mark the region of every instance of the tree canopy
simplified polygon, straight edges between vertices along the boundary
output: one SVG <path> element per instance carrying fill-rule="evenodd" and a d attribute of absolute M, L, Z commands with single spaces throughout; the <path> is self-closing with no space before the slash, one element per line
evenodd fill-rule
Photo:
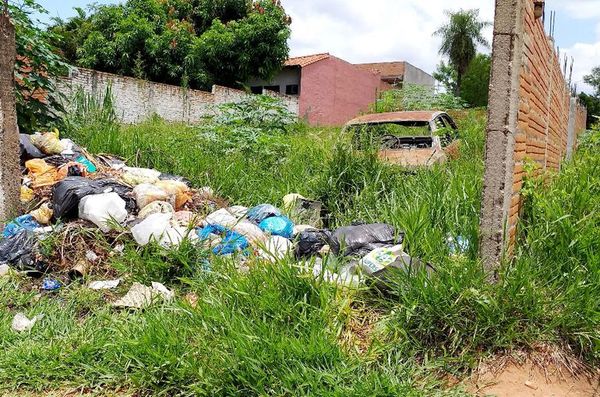
<path fill-rule="evenodd" d="M 455 94 L 460 97 L 461 91 L 461 87 L 463 78 L 471 62 L 475 57 L 477 53 L 477 45 L 481 45 L 489 48 L 489 44 L 483 36 L 483 29 L 490 25 L 490 22 L 482 21 L 479 18 L 479 10 L 474 9 L 470 10 L 461 10 L 456 12 L 446 11 L 449 21 L 434 33 L 442 38 L 442 42 L 439 53 L 448 57 L 451 65 L 456 71 L 456 75 L 457 81 Z"/>
<path fill-rule="evenodd" d="M 88 12 L 78 8 L 78 15 L 66 21 L 56 20 L 50 30 L 60 36 L 54 43 L 62 52 L 67 61 L 78 66 L 194 88 L 209 89 L 213 83 L 239 87 L 251 77 L 269 78 L 280 69 L 289 52 L 287 42 L 290 35 L 289 25 L 291 21 L 278 0 L 128 0 L 125 4 L 88 7 Z"/>
<path fill-rule="evenodd" d="M 584 82 L 588 84 L 594 88 L 596 97 L 600 97 L 600 66 L 598 66 L 593 68 L 590 74 L 584 76 Z"/>
<path fill-rule="evenodd" d="M 470 106 L 477 107 L 487 106 L 488 102 L 491 65 L 491 56 L 487 54 L 482 54 L 480 53 L 472 60 L 464 76 L 461 87 L 461 96 Z"/>

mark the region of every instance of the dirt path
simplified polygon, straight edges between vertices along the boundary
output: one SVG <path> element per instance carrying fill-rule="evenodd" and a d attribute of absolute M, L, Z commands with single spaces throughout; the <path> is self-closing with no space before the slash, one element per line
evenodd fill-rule
<path fill-rule="evenodd" d="M 555 365 L 549 365 L 544 368 L 528 363 L 521 365 L 510 363 L 497 372 L 491 371 L 473 376 L 467 383 L 467 389 L 477 397 L 491 396 L 504 397 L 600 397 L 600 379 L 598 375 L 591 377 L 583 375 L 576 377 L 559 370 Z"/>

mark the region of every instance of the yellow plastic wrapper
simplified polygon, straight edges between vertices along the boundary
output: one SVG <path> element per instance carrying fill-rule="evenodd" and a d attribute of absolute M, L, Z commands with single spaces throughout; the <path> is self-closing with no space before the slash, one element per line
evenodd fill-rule
<path fill-rule="evenodd" d="M 53 215 L 53 211 L 49 206 L 47 203 L 45 203 L 37 209 L 29 213 L 38 223 L 45 225 L 50 224 L 51 219 Z"/>
<path fill-rule="evenodd" d="M 25 162 L 25 166 L 29 172 L 29 175 L 32 180 L 32 187 L 35 188 L 52 185 L 56 183 L 58 179 L 57 170 L 55 166 L 49 165 L 42 159 L 32 159 Z"/>
<path fill-rule="evenodd" d="M 36 134 L 36 135 L 31 136 L 31 140 L 34 145 L 40 150 L 44 153 L 49 155 L 60 154 L 64 150 L 64 146 L 59 137 L 59 132 L 56 128 L 51 132 L 46 132 L 40 135 Z"/>
<path fill-rule="evenodd" d="M 182 208 L 185 204 L 191 200 L 191 196 L 189 187 L 184 183 L 179 181 L 169 180 L 161 180 L 153 184 L 166 192 L 175 195 L 175 209 L 178 210 Z"/>
<path fill-rule="evenodd" d="M 21 186 L 20 195 L 20 199 L 21 203 L 27 203 L 34 199 L 34 191 L 31 189 L 25 186 Z"/>

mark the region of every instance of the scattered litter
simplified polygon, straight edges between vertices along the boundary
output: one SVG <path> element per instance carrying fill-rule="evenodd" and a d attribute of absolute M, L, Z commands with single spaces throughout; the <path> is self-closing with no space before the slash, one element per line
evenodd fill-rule
<path fill-rule="evenodd" d="M 31 159 L 42 158 L 47 156 L 39 150 L 31 141 L 31 136 L 27 134 L 19 134 L 20 150 L 20 156 L 22 161 Z"/>
<path fill-rule="evenodd" d="M 58 179 L 58 174 L 56 166 L 48 165 L 44 159 L 33 159 L 25 162 L 25 166 L 28 172 L 29 177 L 32 181 L 32 187 L 37 188 L 52 185 L 56 183 Z"/>
<path fill-rule="evenodd" d="M 175 296 L 174 292 L 165 287 L 162 283 L 156 282 L 152 282 L 151 285 L 153 290 L 157 292 L 167 301 L 168 301 L 172 300 Z"/>
<path fill-rule="evenodd" d="M 28 214 L 17 217 L 6 225 L 3 231 L 2 236 L 5 238 L 9 238 L 24 230 L 27 231 L 33 231 L 41 226 L 35 219 L 32 215 Z"/>
<path fill-rule="evenodd" d="M 45 278 L 43 281 L 42 286 L 42 290 L 49 291 L 54 291 L 60 289 L 62 285 L 59 281 L 51 278 Z"/>
<path fill-rule="evenodd" d="M 248 241 L 245 237 L 238 233 L 231 231 L 227 231 L 225 235 L 220 244 L 213 249 L 213 253 L 217 255 L 228 255 L 243 251 L 247 249 L 249 245 Z"/>
<path fill-rule="evenodd" d="M 3 277 L 9 274 L 10 272 L 10 266 L 6 264 L 1 264 L 0 267 L 0 277 Z"/>
<path fill-rule="evenodd" d="M 190 202 L 192 198 L 190 194 L 190 190 L 188 185 L 183 182 L 174 180 L 160 180 L 154 185 L 166 192 L 170 195 L 175 197 L 174 209 L 178 210 L 181 209 L 186 203 Z"/>
<path fill-rule="evenodd" d="M 298 194 L 289 194 L 283 197 L 284 207 L 294 221 L 298 223 L 306 223 L 312 225 L 315 227 L 322 227 L 322 220 L 323 204 L 318 201 L 308 199 Z"/>
<path fill-rule="evenodd" d="M 132 234 L 135 240 L 139 245 L 144 246 L 148 244 L 152 240 L 159 242 L 169 226 L 169 222 L 173 214 L 159 214 L 150 215 L 131 229 Z"/>
<path fill-rule="evenodd" d="M 38 320 L 41 320 L 44 316 L 43 314 L 37 315 L 30 319 L 22 313 L 17 313 L 13 319 L 11 326 L 14 331 L 18 332 L 22 332 L 31 330 Z"/>
<path fill-rule="evenodd" d="M 85 156 L 81 155 L 75 161 L 81 164 L 86 167 L 87 172 L 91 173 L 95 173 L 97 171 L 97 167 L 88 159 Z"/>
<path fill-rule="evenodd" d="M 345 256 L 355 255 L 359 256 L 363 256 L 377 248 L 401 244 L 404 238 L 404 233 L 399 233 L 396 237 L 396 232 L 393 226 L 386 224 L 378 223 L 380 224 L 364 224 L 341 227 L 333 233 L 330 244 L 333 253 L 337 254 L 341 253 Z"/>
<path fill-rule="evenodd" d="M 224 227 L 230 227 L 235 225 L 239 220 L 227 210 L 223 208 L 214 212 L 210 214 L 206 217 L 205 222 L 208 225 L 220 225 Z"/>
<path fill-rule="evenodd" d="M 21 203 L 28 203 L 32 201 L 35 196 L 35 195 L 34 191 L 26 186 L 21 186 L 20 193 L 20 199 Z"/>
<path fill-rule="evenodd" d="M 248 212 L 248 208 L 243 206 L 234 206 L 227 208 L 228 209 L 226 210 L 238 219 L 245 217 Z"/>
<path fill-rule="evenodd" d="M 272 205 L 268 204 L 262 204 L 252 208 L 247 211 L 247 218 L 257 224 L 261 223 L 265 219 L 276 216 L 281 216 L 282 214 L 280 210 Z"/>
<path fill-rule="evenodd" d="M 288 218 L 284 216 L 271 216 L 261 221 L 259 225 L 260 229 L 275 236 L 281 236 L 287 238 L 291 238 L 293 234 L 294 223 Z"/>
<path fill-rule="evenodd" d="M 36 259 L 36 255 L 37 239 L 34 234 L 25 230 L 21 230 L 15 235 L 0 241 L 0 263 L 5 263 L 11 265 L 18 270 L 28 272 L 33 276 L 40 275 L 46 271 L 46 265 Z"/>
<path fill-rule="evenodd" d="M 95 290 L 112 289 L 117 288 L 121 281 L 121 279 L 114 279 L 116 280 L 97 281 L 93 281 L 88 284 L 88 288 Z"/>
<path fill-rule="evenodd" d="M 271 236 L 267 241 L 264 247 L 264 249 L 260 248 L 260 257 L 271 261 L 275 261 L 283 259 L 292 249 L 292 245 L 291 241 L 283 237 L 279 236 Z"/>
<path fill-rule="evenodd" d="M 158 181 L 161 174 L 159 171 L 151 169 L 130 167 L 122 167 L 124 174 L 120 177 L 124 182 L 132 186 L 136 186 L 142 184 L 152 184 Z"/>
<path fill-rule="evenodd" d="M 174 210 L 173 206 L 169 203 L 165 201 L 155 201 L 145 206 L 138 214 L 138 219 L 144 219 L 153 214 L 173 214 Z"/>
<path fill-rule="evenodd" d="M 295 225 L 293 229 L 293 235 L 295 236 L 305 231 L 314 230 L 318 230 L 317 228 L 311 225 Z"/>
<path fill-rule="evenodd" d="M 48 203 L 44 203 L 37 209 L 29 213 L 39 224 L 46 225 L 50 224 L 54 211 L 50 208 Z"/>
<path fill-rule="evenodd" d="M 176 225 L 184 227 L 194 226 L 198 226 L 198 216 L 190 211 L 179 211 L 174 213 L 173 217 L 173 221 Z"/>
<path fill-rule="evenodd" d="M 448 247 L 451 255 L 455 256 L 459 255 L 464 254 L 470 249 L 470 240 L 460 235 L 455 237 L 448 236 L 447 241 Z"/>
<path fill-rule="evenodd" d="M 122 224 L 126 219 L 128 215 L 126 208 L 126 202 L 116 193 L 113 192 L 109 193 L 89 195 L 81 199 L 79 203 L 79 218 L 90 221 L 100 228 L 105 233 L 110 232 L 115 224 Z"/>
<path fill-rule="evenodd" d="M 35 134 L 31 136 L 31 142 L 42 152 L 48 155 L 59 154 L 65 149 L 63 144 L 59 138 L 59 133 L 56 129 L 51 132 L 46 132 L 42 134 Z"/>
<path fill-rule="evenodd" d="M 169 202 L 173 208 L 175 205 L 175 195 L 167 192 L 159 187 L 154 185 L 150 184 L 143 183 L 136 186 L 133 190 L 134 195 L 139 209 L 142 210 L 148 205 L 153 202 L 158 201 L 162 201 Z"/>
<path fill-rule="evenodd" d="M 96 262 L 99 258 L 95 252 L 90 250 L 87 251 L 85 256 L 88 261 L 92 262 Z"/>
<path fill-rule="evenodd" d="M 308 229 L 301 232 L 296 236 L 296 244 L 295 255 L 299 258 L 318 254 L 323 247 L 328 245 L 331 238 L 331 232 L 326 230 Z"/>
<path fill-rule="evenodd" d="M 167 301 L 171 300 L 174 296 L 174 293 L 161 284 L 156 282 L 152 282 L 152 287 L 146 286 L 135 281 L 125 296 L 124 296 L 113 303 L 113 306 L 118 307 L 141 309 L 150 305 L 156 297 L 160 297 Z"/>

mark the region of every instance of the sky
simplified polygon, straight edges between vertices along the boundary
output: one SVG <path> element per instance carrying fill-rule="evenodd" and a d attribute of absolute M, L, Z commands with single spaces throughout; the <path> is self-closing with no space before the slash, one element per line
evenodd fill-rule
<path fill-rule="evenodd" d="M 441 59 L 438 53 L 440 39 L 432 33 L 447 20 L 443 10 L 480 8 L 481 19 L 493 21 L 495 0 L 384 0 L 282 0 L 283 6 L 292 18 L 292 35 L 290 46 L 292 56 L 326 52 L 354 63 L 405 60 L 431 74 Z M 562 53 L 574 58 L 573 82 L 578 85 L 578 89 L 591 92 L 591 88 L 584 84 L 583 76 L 591 71 L 592 67 L 600 65 L 600 0 L 546 0 L 546 12 L 553 10 L 557 12 L 555 33 L 556 44 Z M 85 7 L 92 0 L 38 0 L 49 12 L 49 16 L 71 17 L 73 13 L 72 7 Z M 120 2 L 117 0 L 94 0 L 98 4 L 108 4 Z M 492 28 L 484 32 L 491 43 Z M 47 20 L 48 16 L 41 19 Z"/>

